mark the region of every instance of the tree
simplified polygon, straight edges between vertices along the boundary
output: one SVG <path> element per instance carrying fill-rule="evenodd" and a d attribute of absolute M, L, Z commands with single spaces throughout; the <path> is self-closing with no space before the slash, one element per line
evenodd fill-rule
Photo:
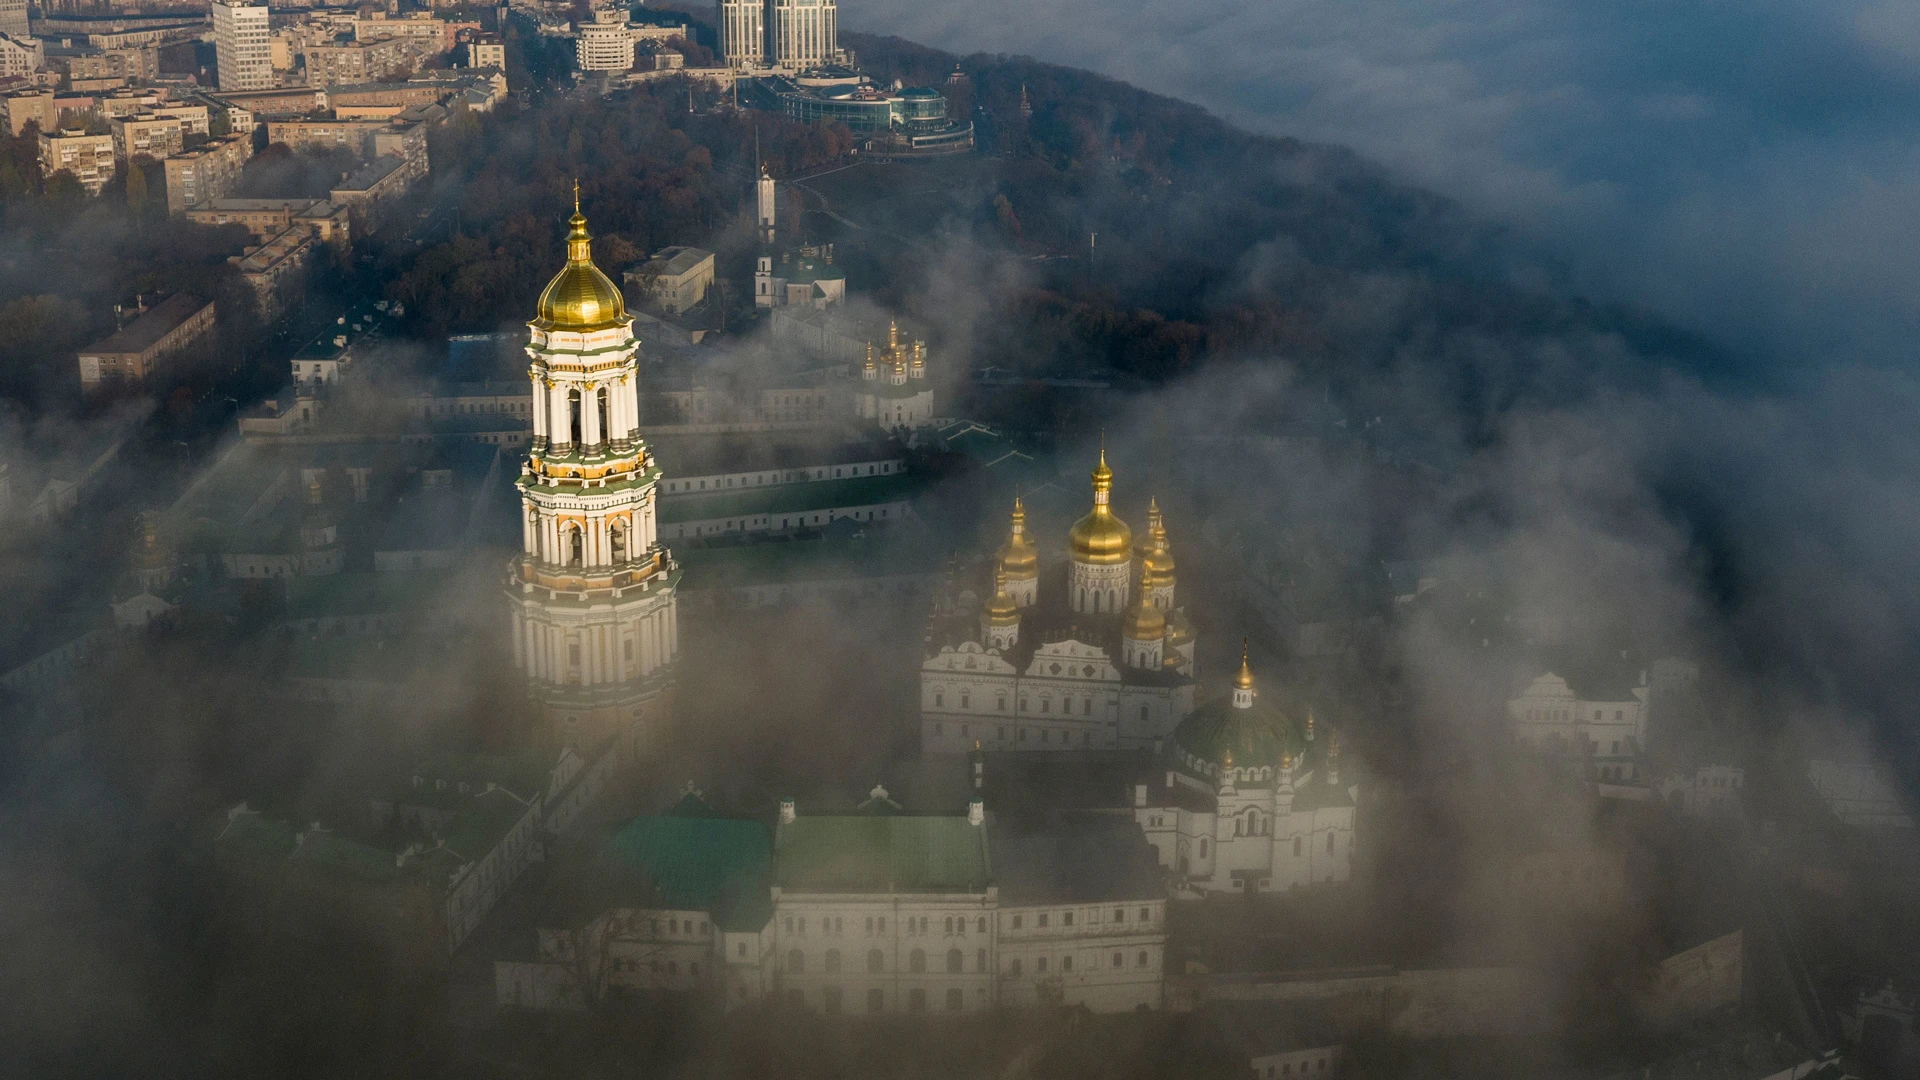
<path fill-rule="evenodd" d="M 145 169 L 139 163 L 130 161 L 127 166 L 126 179 L 126 201 L 136 216 L 144 213 L 147 204 L 148 188 Z"/>

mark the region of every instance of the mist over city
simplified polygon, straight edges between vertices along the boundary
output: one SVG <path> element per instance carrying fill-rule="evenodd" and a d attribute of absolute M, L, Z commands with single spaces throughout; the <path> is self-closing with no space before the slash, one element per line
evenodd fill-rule
<path fill-rule="evenodd" d="M 195 0 L 0 0 L 0 595 L 0 1070 L 11 1076 L 1444 1078 L 1920 1079 L 1920 839 L 1914 832 L 1920 641 L 1920 392 L 1911 361 L 1915 21 L 1898 5 L 1582 8 L 1562 2 L 914 5 L 889 0 L 263 5 Z"/>

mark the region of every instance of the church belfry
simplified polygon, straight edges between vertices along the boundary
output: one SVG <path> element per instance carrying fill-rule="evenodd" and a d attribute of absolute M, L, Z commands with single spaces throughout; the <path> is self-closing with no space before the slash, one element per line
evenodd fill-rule
<path fill-rule="evenodd" d="M 513 609 L 515 658 L 556 735 L 564 741 L 597 744 L 622 733 L 635 740 L 653 713 L 663 711 L 677 646 L 676 588 L 679 572 L 657 538 L 656 505 L 659 471 L 638 430 L 637 343 L 620 291 L 591 261 L 591 239 L 579 207 L 576 182 L 574 214 L 568 222 L 567 262 L 540 295 L 527 349 L 533 390 L 534 433 L 517 483 L 522 501 L 523 547 L 512 564 L 508 593 Z"/>

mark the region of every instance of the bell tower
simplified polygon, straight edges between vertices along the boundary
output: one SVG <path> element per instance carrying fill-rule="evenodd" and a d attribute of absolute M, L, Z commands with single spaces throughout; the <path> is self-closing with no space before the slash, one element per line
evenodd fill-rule
<path fill-rule="evenodd" d="M 678 643 L 676 596 L 679 570 L 656 536 L 658 468 L 638 430 L 637 343 L 620 291 L 591 261 L 591 240 L 579 207 L 577 181 L 565 263 L 540 296 L 528 346 L 535 430 L 517 483 L 522 503 L 523 547 L 511 564 L 507 591 L 513 615 L 514 656 L 556 740 L 595 748 L 617 738 L 633 753 L 665 719 Z"/>

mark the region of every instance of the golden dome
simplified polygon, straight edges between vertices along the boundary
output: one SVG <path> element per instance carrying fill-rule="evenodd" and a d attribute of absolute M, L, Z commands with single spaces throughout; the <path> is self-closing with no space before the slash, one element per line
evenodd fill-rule
<path fill-rule="evenodd" d="M 1249 690 L 1253 689 L 1253 681 L 1248 660 L 1248 643 L 1243 637 L 1243 657 L 1241 666 L 1234 680 L 1234 688 Z"/>
<path fill-rule="evenodd" d="M 1017 495 L 1010 517 L 1010 531 L 1008 541 L 999 549 L 998 558 L 1009 580 L 1022 581 L 1031 580 L 1037 577 L 1037 551 L 1024 535 L 1025 515 L 1021 499 Z"/>
<path fill-rule="evenodd" d="M 996 567 L 995 582 L 995 592 L 984 607 L 983 614 L 989 626 L 996 627 L 1014 626 L 1019 623 L 1019 615 L 1017 606 L 1006 590 L 1007 575 L 1004 566 Z"/>
<path fill-rule="evenodd" d="M 1152 553 L 1155 537 L 1161 526 L 1161 513 L 1157 505 L 1157 498 L 1150 498 L 1145 527 L 1135 543 L 1133 553 L 1134 560 L 1143 566 Z"/>
<path fill-rule="evenodd" d="M 570 230 L 567 236 L 567 263 L 546 287 L 539 298 L 535 326 L 541 329 L 588 332 L 614 327 L 629 322 L 620 290 L 592 262 L 590 237 L 578 204 L 578 184 L 575 188 L 575 212 L 569 221 Z"/>
<path fill-rule="evenodd" d="M 1102 448 L 1097 466 L 1091 474 L 1094 502 L 1091 512 L 1073 525 L 1069 533 L 1070 552 L 1074 561 L 1086 565 L 1121 565 L 1131 561 L 1131 529 L 1112 513 L 1108 504 L 1113 474 L 1106 464 Z"/>
<path fill-rule="evenodd" d="M 1153 641 L 1163 637 L 1166 625 L 1164 616 L 1159 608 L 1141 599 L 1135 602 L 1126 612 L 1123 634 L 1128 639 L 1138 641 Z"/>

